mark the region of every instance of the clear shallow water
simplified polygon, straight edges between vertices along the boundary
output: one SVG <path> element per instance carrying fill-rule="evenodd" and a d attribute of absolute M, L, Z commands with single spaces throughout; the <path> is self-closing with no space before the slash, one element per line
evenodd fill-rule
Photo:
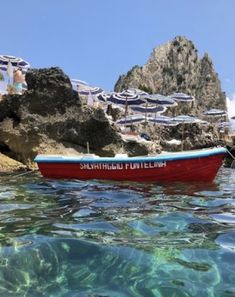
<path fill-rule="evenodd" d="M 183 184 L 165 185 L 130 183 L 63 181 L 44 180 L 40 175 L 0 176 L 0 296 L 20 296 L 109 297 L 144 296 L 148 297 L 161 296 L 173 297 L 196 296 L 235 296 L 235 170 L 222 168 L 214 184 Z"/>

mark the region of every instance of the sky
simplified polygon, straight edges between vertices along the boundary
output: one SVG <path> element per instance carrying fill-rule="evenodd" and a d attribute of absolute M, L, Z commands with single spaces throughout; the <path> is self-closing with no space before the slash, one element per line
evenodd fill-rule
<path fill-rule="evenodd" d="M 231 115 L 235 115 L 235 19 L 234 15 L 235 9 L 235 0 L 20 0 L 1 1 L 0 26 L 1 30 L 0 45 L 0 54 L 7 54 L 21 57 L 29 62 L 33 68 L 39 68 L 57 66 L 61 67 L 71 78 L 81 79 L 92 85 L 101 87 L 108 91 L 112 91 L 119 75 L 124 74 L 135 65 L 144 65 L 147 61 L 154 48 L 171 40 L 176 36 L 181 35 L 193 41 L 201 57 L 206 51 L 212 59 L 222 84 L 222 88 L 226 93 L 228 99 L 229 111 Z"/>

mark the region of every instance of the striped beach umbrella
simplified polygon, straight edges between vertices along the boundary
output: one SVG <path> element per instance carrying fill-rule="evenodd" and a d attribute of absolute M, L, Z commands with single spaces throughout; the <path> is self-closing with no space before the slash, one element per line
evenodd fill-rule
<path fill-rule="evenodd" d="M 211 109 L 206 111 L 205 110 L 204 115 L 211 117 L 220 117 L 227 116 L 227 112 L 223 110 L 217 109 Z"/>
<path fill-rule="evenodd" d="M 144 116 L 142 115 L 129 115 L 129 116 L 122 118 L 116 121 L 116 124 L 120 125 L 124 125 L 126 126 L 134 124 L 144 123 L 146 120 Z"/>
<path fill-rule="evenodd" d="M 6 64 L 6 66 L 4 65 L 0 65 L 0 71 L 4 73 L 7 73 L 9 69 L 9 66 L 8 68 Z M 21 68 L 22 73 L 25 74 L 27 72 L 27 68 Z M 14 71 L 14 66 L 13 69 Z"/>
<path fill-rule="evenodd" d="M 89 84 L 84 81 L 76 79 L 70 79 L 70 81 L 74 90 L 75 90 L 77 91 L 81 86 L 83 89 L 84 85 L 85 87 L 88 86 L 88 85 Z"/>
<path fill-rule="evenodd" d="M 172 98 L 168 96 L 166 96 L 159 94 L 153 94 L 148 96 L 147 95 L 146 100 L 151 104 L 155 104 L 167 106 L 176 106 L 177 104 L 177 102 Z"/>
<path fill-rule="evenodd" d="M 87 96 L 91 94 L 93 95 L 97 95 L 103 92 L 103 91 L 104 90 L 99 87 L 90 86 L 89 84 L 84 81 L 76 79 L 71 79 L 70 81 L 74 90 L 78 92 L 78 94 L 82 95 Z"/>
<path fill-rule="evenodd" d="M 125 92 L 129 93 L 133 95 L 146 96 L 150 95 L 146 92 L 137 88 L 128 88 Z"/>
<path fill-rule="evenodd" d="M 109 102 L 114 104 L 126 106 L 130 106 L 137 105 L 137 106 L 145 103 L 146 101 L 142 99 L 141 99 L 139 95 L 135 95 L 130 93 L 126 91 L 125 92 L 117 93 L 112 93 L 110 97 L 106 100 Z"/>
<path fill-rule="evenodd" d="M 184 115 L 180 115 L 178 116 L 177 116 L 173 118 L 172 117 L 172 121 L 177 123 L 179 124 L 181 123 L 186 124 L 199 123 L 202 121 L 196 117 L 192 116 Z"/>
<path fill-rule="evenodd" d="M 103 92 L 103 91 L 104 90 L 99 87 L 90 87 L 89 85 L 89 87 L 79 90 L 78 89 L 78 94 L 82 95 L 87 96 L 91 94 L 93 95 L 97 95 Z"/>
<path fill-rule="evenodd" d="M 130 99 L 134 99 L 139 98 L 139 94 L 133 93 L 132 91 L 126 90 L 125 91 L 119 92 L 114 92 L 113 94 L 119 98 L 121 98 L 126 99 L 126 98 Z"/>
<path fill-rule="evenodd" d="M 159 115 L 161 116 L 152 117 L 148 117 L 148 122 L 155 123 L 153 124 L 164 126 L 175 126 L 179 123 L 173 121 L 171 117 L 165 116 Z"/>
<path fill-rule="evenodd" d="M 19 57 L 17 57 L 9 55 L 0 55 L 0 65 L 3 65 L 7 66 L 9 61 L 10 63 L 11 61 L 11 63 L 13 67 L 28 68 L 30 67 L 30 64 L 26 61 Z"/>
<path fill-rule="evenodd" d="M 166 111 L 166 107 L 165 106 L 153 105 L 141 105 L 139 106 L 132 106 L 130 107 L 134 112 L 139 113 L 143 113 L 148 114 L 153 113 L 157 114 L 158 113 L 162 113 Z"/>
<path fill-rule="evenodd" d="M 195 98 L 192 96 L 187 94 L 181 93 L 174 93 L 168 96 L 173 99 L 173 100 L 185 102 L 189 102 L 194 101 Z"/>

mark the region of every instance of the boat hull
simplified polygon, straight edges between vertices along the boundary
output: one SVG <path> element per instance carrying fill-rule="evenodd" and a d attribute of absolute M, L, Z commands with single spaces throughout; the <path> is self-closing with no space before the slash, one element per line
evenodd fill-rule
<path fill-rule="evenodd" d="M 224 156 L 226 152 L 225 149 L 211 149 L 206 152 L 202 150 L 198 153 L 175 153 L 164 155 L 159 155 L 155 157 L 117 159 L 113 158 L 81 159 L 72 158 L 67 159 L 66 157 L 62 160 L 48 156 L 44 158 L 40 156 L 35 159 L 38 164 L 39 169 L 43 176 L 47 178 L 58 179 L 78 179 L 82 180 L 97 179 L 121 181 L 152 182 L 185 182 L 200 181 L 209 182 L 213 181 L 218 171 L 222 164 Z"/>

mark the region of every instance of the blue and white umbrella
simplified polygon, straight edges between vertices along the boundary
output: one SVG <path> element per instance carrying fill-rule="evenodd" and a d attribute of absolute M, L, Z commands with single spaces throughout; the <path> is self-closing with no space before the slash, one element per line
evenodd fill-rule
<path fill-rule="evenodd" d="M 176 106 L 177 104 L 177 102 L 175 100 L 168 96 L 166 96 L 159 94 L 152 94 L 154 95 L 150 95 L 146 97 L 146 99 L 149 103 L 154 104 L 162 105 L 167 106 Z"/>
<path fill-rule="evenodd" d="M 142 99 L 141 99 L 139 95 L 129 94 L 131 93 L 124 91 L 126 92 L 116 93 L 112 93 L 110 97 L 107 100 L 108 102 L 119 105 L 127 106 L 140 105 L 146 103 L 146 101 Z"/>
<path fill-rule="evenodd" d="M 185 124 L 200 123 L 201 121 L 201 120 L 193 116 L 184 115 L 181 115 L 177 116 L 173 118 L 172 117 L 172 121 L 178 123 L 178 124 L 182 123 Z"/>
<path fill-rule="evenodd" d="M 166 126 L 175 126 L 179 123 L 173 121 L 171 117 L 165 116 L 163 116 L 159 115 L 161 116 L 152 117 L 148 117 L 148 121 L 153 123 L 157 125 Z"/>
<path fill-rule="evenodd" d="M 148 93 L 142 90 L 135 88 L 129 88 L 125 91 L 123 92 L 128 93 L 130 93 L 132 95 L 147 96 L 149 95 Z"/>
<path fill-rule="evenodd" d="M 92 95 L 97 95 L 102 93 L 103 91 L 104 90 L 99 87 L 94 87 L 89 85 L 84 81 L 76 79 L 71 79 L 72 88 L 76 91 L 81 95 L 87 96 L 91 94 Z"/>
<path fill-rule="evenodd" d="M 70 81 L 72 85 L 73 89 L 77 91 L 80 87 L 81 88 L 88 86 L 88 85 L 89 84 L 84 81 L 76 79 L 70 79 Z"/>
<path fill-rule="evenodd" d="M 204 115 L 211 117 L 220 117 L 227 116 L 227 112 L 223 110 L 217 109 L 211 109 L 209 110 L 204 112 Z"/>
<path fill-rule="evenodd" d="M 70 79 L 71 83 L 82 85 L 88 85 L 88 83 L 82 80 L 76 79 Z"/>
<path fill-rule="evenodd" d="M 130 115 L 124 118 L 122 118 L 116 121 L 116 124 L 128 126 L 129 125 L 143 123 L 147 120 L 146 119 L 143 115 Z"/>
<path fill-rule="evenodd" d="M 91 94 L 93 95 L 97 95 L 103 92 L 103 91 L 104 90 L 99 87 L 88 87 L 84 89 L 78 90 L 78 94 L 82 95 L 87 96 Z"/>
<path fill-rule="evenodd" d="M 0 65 L 3 65 L 7 66 L 9 61 L 10 63 L 11 61 L 11 63 L 13 67 L 28 68 L 30 67 L 30 64 L 26 61 L 19 57 L 17 57 L 9 55 L 0 55 Z"/>
<path fill-rule="evenodd" d="M 151 105 L 142 105 L 138 106 L 131 106 L 131 108 L 134 112 L 141 113 L 149 114 L 152 113 L 162 113 L 166 111 L 166 107 L 165 106 Z"/>
<path fill-rule="evenodd" d="M 189 102 L 194 101 L 195 98 L 192 96 L 187 94 L 181 93 L 174 93 L 168 96 L 173 99 L 173 100 L 185 102 Z"/>
<path fill-rule="evenodd" d="M 118 92 L 113 92 L 113 93 L 116 97 L 126 99 L 126 98 L 129 99 L 133 99 L 140 98 L 139 94 L 133 92 L 129 90 L 124 90 L 126 91 Z"/>

